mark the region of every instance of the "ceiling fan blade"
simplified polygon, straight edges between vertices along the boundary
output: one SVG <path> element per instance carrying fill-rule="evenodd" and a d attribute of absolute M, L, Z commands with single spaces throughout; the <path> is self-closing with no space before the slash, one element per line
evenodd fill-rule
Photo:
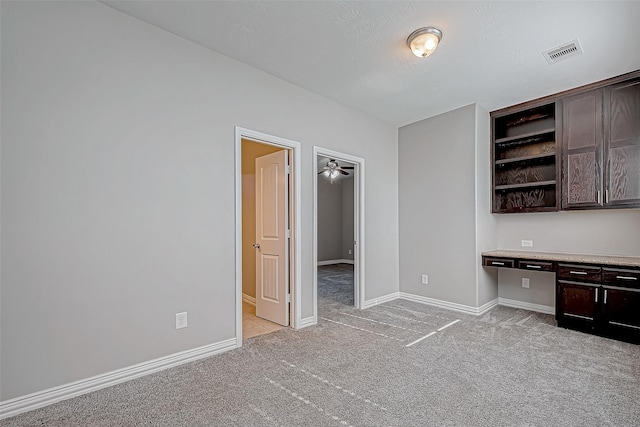
<path fill-rule="evenodd" d="M 318 175 L 324 174 L 325 172 L 326 171 L 322 171 L 318 172 Z"/>
<path fill-rule="evenodd" d="M 341 166 L 342 169 L 354 169 L 354 167 L 352 166 Z"/>
<path fill-rule="evenodd" d="M 336 169 L 338 172 L 344 175 L 349 175 L 349 173 L 341 169 Z"/>

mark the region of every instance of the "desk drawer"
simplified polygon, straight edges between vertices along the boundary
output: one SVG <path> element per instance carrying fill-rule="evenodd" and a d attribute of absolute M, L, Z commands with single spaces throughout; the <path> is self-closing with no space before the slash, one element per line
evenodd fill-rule
<path fill-rule="evenodd" d="M 515 259 L 501 258 L 487 257 L 483 257 L 483 266 L 499 267 L 514 268 L 515 266 Z"/>
<path fill-rule="evenodd" d="M 594 282 L 601 282 L 601 267 L 597 266 L 590 266 L 567 264 L 558 264 L 557 275 L 557 279 L 564 279 Z"/>
<path fill-rule="evenodd" d="M 634 270 L 614 268 L 603 268 L 603 283 L 625 287 L 636 288 L 640 288 L 640 270 Z"/>
<path fill-rule="evenodd" d="M 552 262 L 535 261 L 523 260 L 518 260 L 518 268 L 521 269 L 531 270 L 538 271 L 554 271 L 553 264 Z"/>

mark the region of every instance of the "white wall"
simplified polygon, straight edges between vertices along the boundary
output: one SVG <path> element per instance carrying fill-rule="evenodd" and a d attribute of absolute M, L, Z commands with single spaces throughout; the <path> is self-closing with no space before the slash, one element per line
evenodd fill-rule
<path fill-rule="evenodd" d="M 399 128 L 399 179 L 400 291 L 417 295 L 473 307 L 477 307 L 476 266 L 478 257 L 476 245 L 476 108 L 474 104 Z M 421 274 L 429 274 L 429 285 L 421 284 Z"/>
<path fill-rule="evenodd" d="M 317 145 L 363 157 L 372 173 L 366 175 L 366 300 L 398 291 L 397 129 L 94 2 L 2 2 L 1 41 L 1 142 L 1 247 L 1 399 L 8 399 L 188 349 L 235 337 L 234 208 L 234 125 L 302 142 L 302 317 L 312 316 L 312 221 L 313 173 L 312 146 Z M 189 328 L 175 331 L 175 312 L 189 313 Z"/>

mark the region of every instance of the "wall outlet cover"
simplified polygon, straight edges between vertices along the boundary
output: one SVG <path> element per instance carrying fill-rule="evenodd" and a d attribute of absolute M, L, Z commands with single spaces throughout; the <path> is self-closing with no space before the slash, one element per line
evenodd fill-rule
<path fill-rule="evenodd" d="M 185 328 L 189 325 L 188 324 L 187 312 L 184 312 L 180 313 L 176 313 L 176 329 L 180 329 Z"/>
<path fill-rule="evenodd" d="M 530 279 L 528 278 L 522 278 L 522 287 L 525 288 L 529 288 L 530 286 Z"/>
<path fill-rule="evenodd" d="M 421 280 L 422 284 L 428 284 L 428 275 L 424 274 L 423 273 Z"/>
<path fill-rule="evenodd" d="M 533 241 L 531 240 L 522 240 L 521 242 L 521 246 L 524 247 L 533 247 Z"/>

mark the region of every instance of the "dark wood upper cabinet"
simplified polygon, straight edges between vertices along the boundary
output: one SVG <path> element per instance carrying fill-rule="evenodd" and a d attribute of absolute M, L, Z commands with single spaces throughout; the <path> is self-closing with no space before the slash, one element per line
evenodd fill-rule
<path fill-rule="evenodd" d="M 491 112 L 492 168 L 492 213 L 538 212 L 564 210 L 618 208 L 640 208 L 640 70 L 627 74 L 514 106 Z"/>
<path fill-rule="evenodd" d="M 605 204 L 615 207 L 640 206 L 640 79 L 630 81 L 604 88 L 604 135 L 606 159 L 605 172 Z"/>
<path fill-rule="evenodd" d="M 602 206 L 603 185 L 602 180 L 603 127 L 602 122 L 602 88 L 569 97 L 563 99 L 563 150 L 562 173 L 563 181 L 562 190 L 563 194 L 562 203 L 562 208 L 582 208 Z"/>

